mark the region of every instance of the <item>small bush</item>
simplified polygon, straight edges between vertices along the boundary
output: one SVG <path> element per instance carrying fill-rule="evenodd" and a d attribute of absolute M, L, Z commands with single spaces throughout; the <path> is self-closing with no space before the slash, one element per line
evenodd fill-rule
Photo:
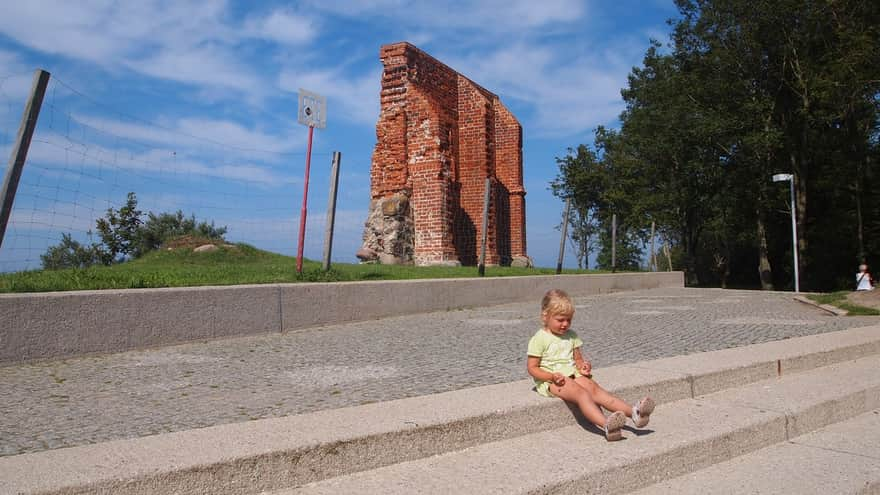
<path fill-rule="evenodd" d="M 85 246 L 73 239 L 70 234 L 64 233 L 60 244 L 50 247 L 45 254 L 41 255 L 41 262 L 44 269 L 53 270 L 68 268 L 84 268 L 98 264 L 109 264 L 110 255 L 98 244 L 93 243 L 89 246 Z"/>
<path fill-rule="evenodd" d="M 185 217 L 183 212 L 155 214 L 151 212 L 147 213 L 147 221 L 142 221 L 143 212 L 137 208 L 137 199 L 134 191 L 127 194 L 126 204 L 117 210 L 112 208 L 107 209 L 106 217 L 96 220 L 96 227 L 101 239 L 101 244 L 83 245 L 73 239 L 69 233 L 62 234 L 62 243 L 49 247 L 46 253 L 41 256 L 43 269 L 54 270 L 69 268 L 84 268 L 98 264 L 109 265 L 139 258 L 150 252 L 158 249 L 169 240 L 190 237 L 197 239 L 206 239 L 210 242 L 224 241 L 223 236 L 227 231 L 226 227 L 216 227 L 213 222 L 197 222 L 195 216 Z"/>

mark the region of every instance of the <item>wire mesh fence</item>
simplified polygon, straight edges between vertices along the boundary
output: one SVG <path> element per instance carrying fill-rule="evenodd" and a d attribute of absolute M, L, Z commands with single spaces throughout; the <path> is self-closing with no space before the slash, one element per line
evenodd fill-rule
<path fill-rule="evenodd" d="M 105 216 L 108 209 L 124 206 L 129 192 L 135 192 L 139 209 L 145 213 L 182 213 L 227 229 L 226 239 L 231 242 L 242 242 L 273 252 L 295 256 L 303 185 L 299 165 L 306 159 L 301 140 L 254 133 L 252 141 L 244 145 L 213 138 L 212 134 L 225 135 L 215 126 L 236 124 L 201 121 L 195 117 L 172 123 L 148 121 L 119 111 L 54 76 L 49 83 L 0 251 L 0 273 L 41 268 L 40 255 L 59 243 L 65 233 L 84 245 L 97 241 L 96 220 Z M 31 75 L 10 75 L 0 78 L 0 155 L 9 158 L 27 98 L 21 82 Z M 338 212 L 336 228 L 347 229 L 337 258 L 352 262 L 364 216 L 359 210 Z M 307 257 L 321 257 L 326 212 L 318 201 L 314 210 L 309 212 L 305 240 Z M 312 163 L 331 161 L 331 153 L 319 151 L 312 154 Z"/>

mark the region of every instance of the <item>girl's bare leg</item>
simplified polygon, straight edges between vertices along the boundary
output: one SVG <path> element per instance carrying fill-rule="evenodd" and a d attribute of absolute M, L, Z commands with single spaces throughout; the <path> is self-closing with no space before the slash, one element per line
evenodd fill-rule
<path fill-rule="evenodd" d="M 612 412 L 621 412 L 628 417 L 632 417 L 632 407 L 618 397 L 608 392 L 597 383 L 586 377 L 582 376 L 574 379 L 576 384 L 587 391 L 595 402 L 595 403 Z"/>
<path fill-rule="evenodd" d="M 572 378 L 566 378 L 565 383 L 561 386 L 550 384 L 550 392 L 554 395 L 568 402 L 576 404 L 585 418 L 601 429 L 605 429 L 606 417 L 596 403 L 588 390 L 584 387 L 579 385 Z"/>

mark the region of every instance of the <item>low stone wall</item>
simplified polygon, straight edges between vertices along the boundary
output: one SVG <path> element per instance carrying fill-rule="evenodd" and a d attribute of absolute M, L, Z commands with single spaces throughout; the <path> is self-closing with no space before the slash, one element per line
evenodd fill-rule
<path fill-rule="evenodd" d="M 289 331 L 319 326 L 423 312 L 431 312 L 532 300 L 537 304 L 545 291 L 551 288 L 561 288 L 576 296 L 662 287 L 683 287 L 683 272 L 639 273 L 419 280 L 368 282 L 288 284 L 63 292 L 0 295 L 0 365 L 89 354 L 117 352 L 201 340 Z"/>

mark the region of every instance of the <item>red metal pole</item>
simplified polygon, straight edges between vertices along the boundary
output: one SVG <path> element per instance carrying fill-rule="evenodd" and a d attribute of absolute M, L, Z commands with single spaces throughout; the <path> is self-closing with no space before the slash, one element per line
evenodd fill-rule
<path fill-rule="evenodd" d="M 297 257 L 297 265 L 296 269 L 298 274 L 302 274 L 302 267 L 304 244 L 305 231 L 307 211 L 307 203 L 309 179 L 310 163 L 311 151 L 312 147 L 313 131 L 314 127 L 310 125 L 308 135 L 308 141 L 306 161 L 303 200 L 302 205 L 299 232 L 299 237 Z"/>

